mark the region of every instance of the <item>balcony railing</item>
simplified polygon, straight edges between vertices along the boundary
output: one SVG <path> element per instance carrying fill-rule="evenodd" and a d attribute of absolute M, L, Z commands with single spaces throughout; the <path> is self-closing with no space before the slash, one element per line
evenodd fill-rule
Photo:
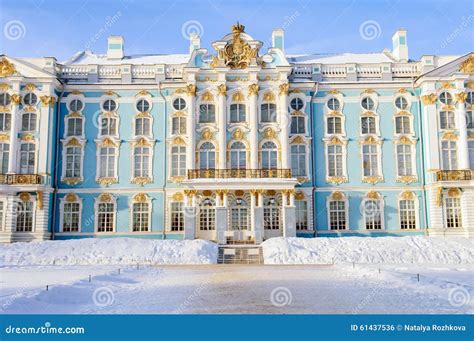
<path fill-rule="evenodd" d="M 238 178 L 291 178 L 291 169 L 193 169 L 188 171 L 188 179 L 213 178 L 217 179 Z"/>
<path fill-rule="evenodd" d="M 42 175 L 34 174 L 0 174 L 0 185 L 36 185 L 43 184 L 43 177 Z"/>
<path fill-rule="evenodd" d="M 455 181 L 462 180 L 466 181 L 473 180 L 474 178 L 474 171 L 470 170 L 442 170 L 436 172 L 436 180 L 439 181 Z"/>

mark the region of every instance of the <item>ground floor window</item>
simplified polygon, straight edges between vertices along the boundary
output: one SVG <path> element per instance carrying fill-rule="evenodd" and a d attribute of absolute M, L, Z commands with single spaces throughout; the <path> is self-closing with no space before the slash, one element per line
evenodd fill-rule
<path fill-rule="evenodd" d="M 97 226 L 97 232 L 113 232 L 115 224 L 115 203 L 98 203 Z"/>
<path fill-rule="evenodd" d="M 248 206 L 246 201 L 238 197 L 232 204 L 230 209 L 231 221 L 230 227 L 231 225 L 231 230 L 247 230 L 249 226 L 248 221 Z"/>
<path fill-rule="evenodd" d="M 78 232 L 79 230 L 80 214 L 80 204 L 78 203 L 65 203 L 63 207 L 63 220 L 62 231 L 65 232 Z"/>
<path fill-rule="evenodd" d="M 295 203 L 296 226 L 297 231 L 298 230 L 308 230 L 308 202 L 305 200 L 296 200 Z"/>
<path fill-rule="evenodd" d="M 280 228 L 281 214 L 281 212 L 280 207 L 277 206 L 276 201 L 274 198 L 270 198 L 269 200 L 268 198 L 266 205 L 264 205 L 264 229 L 276 230 Z"/>
<path fill-rule="evenodd" d="M 200 230 L 206 231 L 209 230 L 215 230 L 215 209 L 213 203 L 211 199 L 205 199 L 202 203 L 199 212 L 199 222 Z"/>
<path fill-rule="evenodd" d="M 400 225 L 400 229 L 415 229 L 416 227 L 416 218 L 415 201 L 413 200 L 401 200 L 399 203 Z"/>
<path fill-rule="evenodd" d="M 445 218 L 446 228 L 462 228 L 462 221 L 461 202 L 460 198 L 455 198 L 457 197 L 451 198 L 449 197 L 445 199 Z"/>
<path fill-rule="evenodd" d="M 365 223 L 365 228 L 369 230 L 376 230 L 382 228 L 382 223 L 381 200 L 366 200 L 363 206 Z"/>
<path fill-rule="evenodd" d="M 175 202 L 171 203 L 171 231 L 183 231 L 184 229 L 184 222 L 183 203 L 181 202 Z"/>
<path fill-rule="evenodd" d="M 32 232 L 33 230 L 33 203 L 28 201 L 26 202 L 18 202 L 16 227 L 16 231 L 19 232 Z"/>
<path fill-rule="evenodd" d="M 346 204 L 344 200 L 331 200 L 329 203 L 329 224 L 331 230 L 342 230 L 346 228 Z"/>
<path fill-rule="evenodd" d="M 145 202 L 146 203 L 133 203 L 132 224 L 132 232 L 148 232 L 150 229 L 150 204 Z"/>

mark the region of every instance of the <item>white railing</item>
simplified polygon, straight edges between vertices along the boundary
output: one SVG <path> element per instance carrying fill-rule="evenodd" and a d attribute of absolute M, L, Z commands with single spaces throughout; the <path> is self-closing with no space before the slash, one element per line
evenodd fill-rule
<path fill-rule="evenodd" d="M 120 66 L 112 66 L 106 65 L 108 66 L 100 66 L 98 69 L 98 73 L 100 78 L 121 78 L 121 71 Z"/>
<path fill-rule="evenodd" d="M 183 69 L 181 65 L 167 65 L 165 69 L 165 77 L 168 78 L 182 78 L 183 73 Z"/>
<path fill-rule="evenodd" d="M 323 65 L 321 69 L 321 74 L 322 74 L 324 78 L 345 78 L 346 76 L 346 66 L 344 65 Z"/>
<path fill-rule="evenodd" d="M 62 77 L 67 78 L 77 79 L 78 78 L 87 78 L 87 76 L 89 72 L 90 71 L 88 67 L 63 67 L 60 69 L 60 73 Z"/>
<path fill-rule="evenodd" d="M 156 74 L 156 68 L 152 65 L 135 65 L 137 66 L 132 66 L 132 77 L 135 78 L 154 78 Z"/>
<path fill-rule="evenodd" d="M 381 78 L 382 74 L 382 70 L 380 65 L 357 65 L 356 69 L 357 73 L 357 76 L 361 78 Z"/>
<path fill-rule="evenodd" d="M 294 77 L 301 78 L 311 78 L 312 76 L 312 67 L 311 65 L 307 65 L 305 66 L 295 66 L 292 73 Z"/>
<path fill-rule="evenodd" d="M 413 63 L 409 64 L 394 64 L 392 67 L 392 72 L 394 77 L 414 77 L 418 76 L 420 72 L 420 68 L 419 63 Z"/>

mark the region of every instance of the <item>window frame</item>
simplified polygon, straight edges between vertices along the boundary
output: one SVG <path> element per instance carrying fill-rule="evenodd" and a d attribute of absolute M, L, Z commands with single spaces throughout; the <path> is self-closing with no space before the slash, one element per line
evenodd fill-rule
<path fill-rule="evenodd" d="M 60 226 L 59 224 L 60 229 L 59 232 L 62 233 L 72 234 L 75 233 L 81 233 L 82 221 L 83 200 L 82 197 L 77 196 L 79 195 L 74 194 L 75 196 L 75 201 L 68 202 L 66 199 L 67 195 L 63 196 L 60 200 Z M 65 204 L 69 204 L 67 203 L 72 203 L 79 204 L 79 208 L 78 215 L 79 216 L 78 221 L 79 222 L 78 231 L 64 231 L 64 222 Z"/>
<path fill-rule="evenodd" d="M 343 231 L 348 230 L 349 210 L 349 202 L 346 196 L 344 195 L 339 199 L 334 198 L 332 194 L 330 194 L 329 196 L 328 194 L 326 201 L 327 223 L 327 230 L 336 232 L 339 231 Z M 331 215 L 332 210 L 331 207 L 331 203 L 335 203 L 336 202 L 343 202 L 344 204 L 344 209 L 343 211 L 338 209 L 336 212 L 343 212 L 344 214 L 344 224 L 342 228 L 334 229 L 331 228 L 332 224 Z M 338 217 L 337 222 L 339 222 L 339 214 Z"/>

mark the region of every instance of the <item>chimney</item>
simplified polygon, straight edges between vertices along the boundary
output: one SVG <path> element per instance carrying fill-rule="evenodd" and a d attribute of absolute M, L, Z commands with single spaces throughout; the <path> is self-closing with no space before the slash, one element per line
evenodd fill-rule
<path fill-rule="evenodd" d="M 280 28 L 279 28 L 272 30 L 272 47 L 274 48 L 278 48 L 282 51 L 284 51 L 284 30 Z"/>
<path fill-rule="evenodd" d="M 408 61 L 408 54 L 407 35 L 407 31 L 403 29 L 398 29 L 400 30 L 396 31 L 392 38 L 393 49 L 392 52 L 393 56 L 399 61 L 405 62 Z"/>
<path fill-rule="evenodd" d="M 109 36 L 108 41 L 107 58 L 110 59 L 122 59 L 124 56 L 124 38 L 121 36 Z"/>
<path fill-rule="evenodd" d="M 192 32 L 189 39 L 190 43 L 189 50 L 190 54 L 195 50 L 199 49 L 200 47 L 200 37 L 198 33 L 194 32 Z"/>

